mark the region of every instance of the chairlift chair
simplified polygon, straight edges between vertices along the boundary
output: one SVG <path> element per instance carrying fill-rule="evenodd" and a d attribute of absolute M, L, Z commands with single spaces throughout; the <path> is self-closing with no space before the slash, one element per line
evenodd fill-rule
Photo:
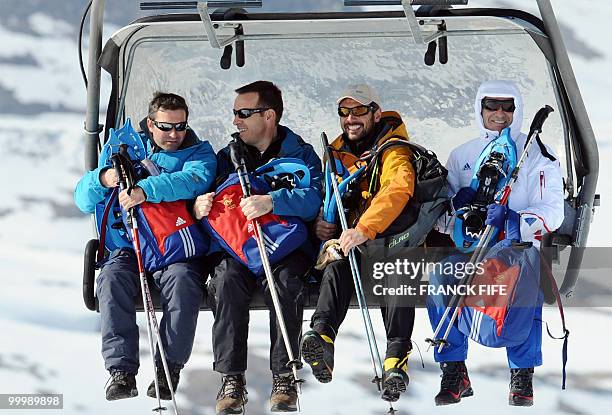
<path fill-rule="evenodd" d="M 286 108 L 282 122 L 294 129 L 322 154 L 318 139 L 321 131 L 339 131 L 334 109 L 337 95 L 348 83 L 369 82 L 381 92 L 383 109 L 401 112 L 413 140 L 435 151 L 443 162 L 451 149 L 475 135 L 472 104 L 475 91 L 481 81 L 493 78 L 511 79 L 518 83 L 526 100 L 524 129 L 537 109 L 547 103 L 555 108 L 541 137 L 553 148 L 561 161 L 565 180 L 566 219 L 560 229 L 544 237 L 543 244 L 552 258 L 566 261 L 561 292 L 568 297 L 574 292 L 595 206 L 600 202 L 595 192 L 599 168 L 598 151 L 594 134 L 549 0 L 536 0 L 541 18 L 523 11 L 503 8 L 475 8 L 467 6 L 467 0 L 345 0 L 345 12 L 288 13 L 256 12 L 262 1 L 170 1 L 141 3 L 141 9 L 154 13 L 130 23 L 113 34 L 102 49 L 102 37 L 105 0 L 91 0 L 89 50 L 87 73 L 87 111 L 85 125 L 85 167 L 92 170 L 97 166 L 100 144 L 108 138 L 109 129 L 121 127 L 127 118 L 140 121 L 153 91 L 162 90 L 183 94 L 190 106 L 190 126 L 217 150 L 225 145 L 233 131 L 230 107 L 236 87 L 258 79 L 272 80 L 282 89 Z M 97 236 L 86 245 L 82 295 L 87 309 L 97 310 L 94 286 L 96 250 L 101 249 Z M 111 76 L 111 88 L 104 127 L 99 124 L 102 68 Z M 305 308 L 315 308 L 318 290 L 314 283 L 305 295 Z M 262 297 L 254 298 L 251 309 L 266 309 Z M 204 299 L 202 309 L 210 308 Z M 363 6 L 382 6 L 374 10 Z"/>

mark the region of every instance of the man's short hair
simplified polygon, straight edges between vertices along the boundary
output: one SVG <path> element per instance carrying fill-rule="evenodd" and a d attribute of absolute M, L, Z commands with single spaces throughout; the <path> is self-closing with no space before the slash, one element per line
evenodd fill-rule
<path fill-rule="evenodd" d="M 189 112 L 187 104 L 184 98 L 176 94 L 170 93 L 161 92 L 157 91 L 154 94 L 152 99 L 149 104 L 148 115 L 152 118 L 158 110 L 184 110 L 186 114 L 186 118 L 188 119 Z"/>
<path fill-rule="evenodd" d="M 283 112 L 283 105 L 282 94 L 279 88 L 273 83 L 269 81 L 265 81 L 259 80 L 243 86 L 235 90 L 236 93 L 241 94 L 256 92 L 258 95 L 258 107 L 265 107 L 273 109 L 276 114 L 276 124 L 278 125 L 281 119 Z"/>

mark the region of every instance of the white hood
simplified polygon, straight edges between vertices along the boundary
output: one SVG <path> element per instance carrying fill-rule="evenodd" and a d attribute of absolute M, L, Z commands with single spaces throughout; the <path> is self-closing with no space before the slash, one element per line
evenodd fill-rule
<path fill-rule="evenodd" d="M 499 132 L 486 129 L 484 126 L 482 116 L 482 99 L 486 97 L 513 98 L 516 108 L 513 115 L 513 120 L 510 126 L 512 139 L 516 141 L 521 132 L 523 117 L 523 99 L 517 86 L 514 82 L 502 80 L 493 80 L 484 82 L 479 86 L 474 105 L 476 122 L 481 132 L 481 137 L 493 139 L 499 136 Z"/>

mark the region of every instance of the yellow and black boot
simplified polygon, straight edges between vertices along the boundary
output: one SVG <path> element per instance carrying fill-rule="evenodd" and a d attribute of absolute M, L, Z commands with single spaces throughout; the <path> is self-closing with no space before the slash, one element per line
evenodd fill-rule
<path fill-rule="evenodd" d="M 383 391 L 382 398 L 387 401 L 394 402 L 398 400 L 401 393 L 404 393 L 409 383 L 409 378 L 407 372 L 408 366 L 407 368 L 408 359 L 410 352 L 403 358 L 392 357 L 386 358 L 384 362 L 383 386 Z"/>
<path fill-rule="evenodd" d="M 300 348 L 304 361 L 309 364 L 315 377 L 319 382 L 324 383 L 331 382 L 334 363 L 334 342 L 332 338 L 324 334 L 320 334 L 314 330 L 310 330 L 302 336 Z"/>

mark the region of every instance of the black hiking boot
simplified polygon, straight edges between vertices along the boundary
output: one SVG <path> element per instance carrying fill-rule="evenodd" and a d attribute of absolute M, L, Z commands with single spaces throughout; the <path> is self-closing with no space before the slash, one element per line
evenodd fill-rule
<path fill-rule="evenodd" d="M 156 374 L 159 385 L 160 397 L 161 400 L 171 400 L 172 396 L 170 390 L 165 374 L 163 367 L 157 367 L 157 371 Z M 177 388 L 180 378 L 180 368 L 169 368 L 171 381 L 173 388 L 173 392 L 176 392 Z M 154 398 L 156 398 L 155 381 L 152 381 L 147 390 L 147 396 Z"/>
<path fill-rule="evenodd" d="M 319 382 L 324 383 L 331 382 L 334 363 L 334 345 L 333 341 L 329 336 L 320 334 L 314 330 L 310 330 L 303 335 L 300 347 L 301 353 L 305 362 L 310 365 L 314 376 Z"/>
<path fill-rule="evenodd" d="M 294 378 L 292 374 L 287 376 L 273 375 L 273 384 L 270 399 L 270 412 L 293 412 L 297 411 L 297 402 L 298 396 Z"/>
<path fill-rule="evenodd" d="M 533 368 L 523 368 L 521 369 L 510 369 L 511 377 L 509 399 L 509 405 L 514 406 L 533 406 L 533 387 L 532 382 L 534 370 Z"/>
<path fill-rule="evenodd" d="M 409 383 L 409 378 L 407 372 L 407 363 L 409 354 L 407 354 L 405 358 L 385 358 L 384 365 L 385 370 L 383 376 L 383 384 L 382 386 L 383 390 L 382 399 L 389 402 L 396 402 L 399 398 L 401 393 L 404 393 Z"/>
<path fill-rule="evenodd" d="M 225 375 L 223 378 L 223 382 L 216 399 L 216 415 L 243 414 L 245 405 L 248 401 L 247 396 L 246 385 L 244 375 Z"/>
<path fill-rule="evenodd" d="M 138 395 L 138 391 L 136 387 L 136 382 L 135 375 L 133 374 L 121 371 L 116 371 L 111 374 L 111 379 L 110 383 L 106 389 L 106 400 L 110 401 L 135 397 Z"/>
<path fill-rule="evenodd" d="M 460 402 L 461 398 L 472 396 L 473 392 L 465 364 L 462 360 L 458 362 L 444 362 L 440 364 L 442 371 L 441 387 L 439 392 L 435 397 L 435 404 L 439 406 L 452 404 Z"/>

